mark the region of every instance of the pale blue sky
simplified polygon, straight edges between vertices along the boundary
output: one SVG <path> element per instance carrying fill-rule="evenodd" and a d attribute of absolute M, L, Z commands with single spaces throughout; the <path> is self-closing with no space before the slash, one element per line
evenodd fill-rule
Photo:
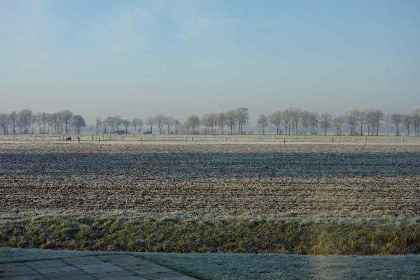
<path fill-rule="evenodd" d="M 336 115 L 348 107 L 375 107 L 388 111 L 405 113 L 420 105 L 420 1 L 213 1 L 158 1 L 0 0 L 0 112 L 30 108 L 37 112 L 68 109 L 86 116 L 91 123 L 96 116 L 115 114 L 128 118 L 164 113 L 182 119 L 191 112 L 200 115 L 206 112 L 224 110 L 237 107 L 249 107 L 252 117 L 286 106 L 300 107 L 305 110 L 328 111 Z"/>

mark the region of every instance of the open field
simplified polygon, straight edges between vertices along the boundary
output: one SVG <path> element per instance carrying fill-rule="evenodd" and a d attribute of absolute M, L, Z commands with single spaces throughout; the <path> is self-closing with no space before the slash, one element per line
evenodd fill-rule
<path fill-rule="evenodd" d="M 0 202 L 1 214 L 0 241 L 3 246 L 104 250 L 159 251 L 180 252 L 255 252 L 321 254 L 404 254 L 420 252 L 420 146 L 416 136 L 402 142 L 402 138 L 381 136 L 364 142 L 364 137 L 336 137 L 346 141 L 331 141 L 332 136 L 295 136 L 299 141 L 291 142 L 292 136 L 284 142 L 278 141 L 271 134 L 266 142 L 258 142 L 256 136 L 230 136 L 226 142 L 215 142 L 219 136 L 201 136 L 193 141 L 175 141 L 177 136 L 162 138 L 147 136 L 151 141 L 90 141 L 74 142 L 52 141 L 31 141 L 29 135 L 0 141 Z"/>

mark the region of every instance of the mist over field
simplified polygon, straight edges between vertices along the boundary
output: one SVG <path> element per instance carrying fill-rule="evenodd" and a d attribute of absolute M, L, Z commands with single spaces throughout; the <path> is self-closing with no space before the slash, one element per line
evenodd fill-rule
<path fill-rule="evenodd" d="M 420 105 L 418 72 L 420 63 L 420 36 L 416 27 L 420 25 L 418 1 L 282 1 L 245 2 L 239 1 L 35 1 L 18 1 L 2 0 L 0 4 L 0 41 L 0 112 L 7 113 L 31 108 L 34 112 L 54 112 L 66 109 L 85 117 L 87 122 L 93 124 L 97 117 L 104 118 L 110 115 L 119 115 L 125 119 L 141 118 L 161 114 L 183 120 L 190 114 L 201 115 L 205 112 L 217 112 L 239 107 L 249 108 L 251 124 L 255 124 L 259 115 L 282 108 L 295 107 L 310 111 L 329 112 L 335 117 L 349 107 L 364 108 L 374 107 L 385 112 L 408 113 Z"/>

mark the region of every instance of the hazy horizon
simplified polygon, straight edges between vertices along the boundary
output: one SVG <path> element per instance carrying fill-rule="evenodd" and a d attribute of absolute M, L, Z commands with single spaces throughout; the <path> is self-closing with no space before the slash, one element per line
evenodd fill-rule
<path fill-rule="evenodd" d="M 259 114 L 266 114 L 279 108 L 291 106 L 339 115 L 348 107 L 372 107 L 395 113 L 406 113 L 420 106 L 420 81 L 417 77 L 420 69 L 420 1 L 200 1 L 0 1 L 0 113 L 29 108 L 36 112 L 52 112 L 67 109 L 84 116 L 90 124 L 97 116 L 120 115 L 124 118 L 145 117 L 162 113 L 184 120 L 188 114 L 202 115 L 207 112 L 226 110 L 238 107 L 249 107 L 251 126 Z"/>

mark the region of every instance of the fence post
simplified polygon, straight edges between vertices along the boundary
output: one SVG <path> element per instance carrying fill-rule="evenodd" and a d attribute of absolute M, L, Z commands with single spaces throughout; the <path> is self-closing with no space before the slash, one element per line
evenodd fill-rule
<path fill-rule="evenodd" d="M 286 144 L 286 139 L 284 137 L 284 144 Z"/>

